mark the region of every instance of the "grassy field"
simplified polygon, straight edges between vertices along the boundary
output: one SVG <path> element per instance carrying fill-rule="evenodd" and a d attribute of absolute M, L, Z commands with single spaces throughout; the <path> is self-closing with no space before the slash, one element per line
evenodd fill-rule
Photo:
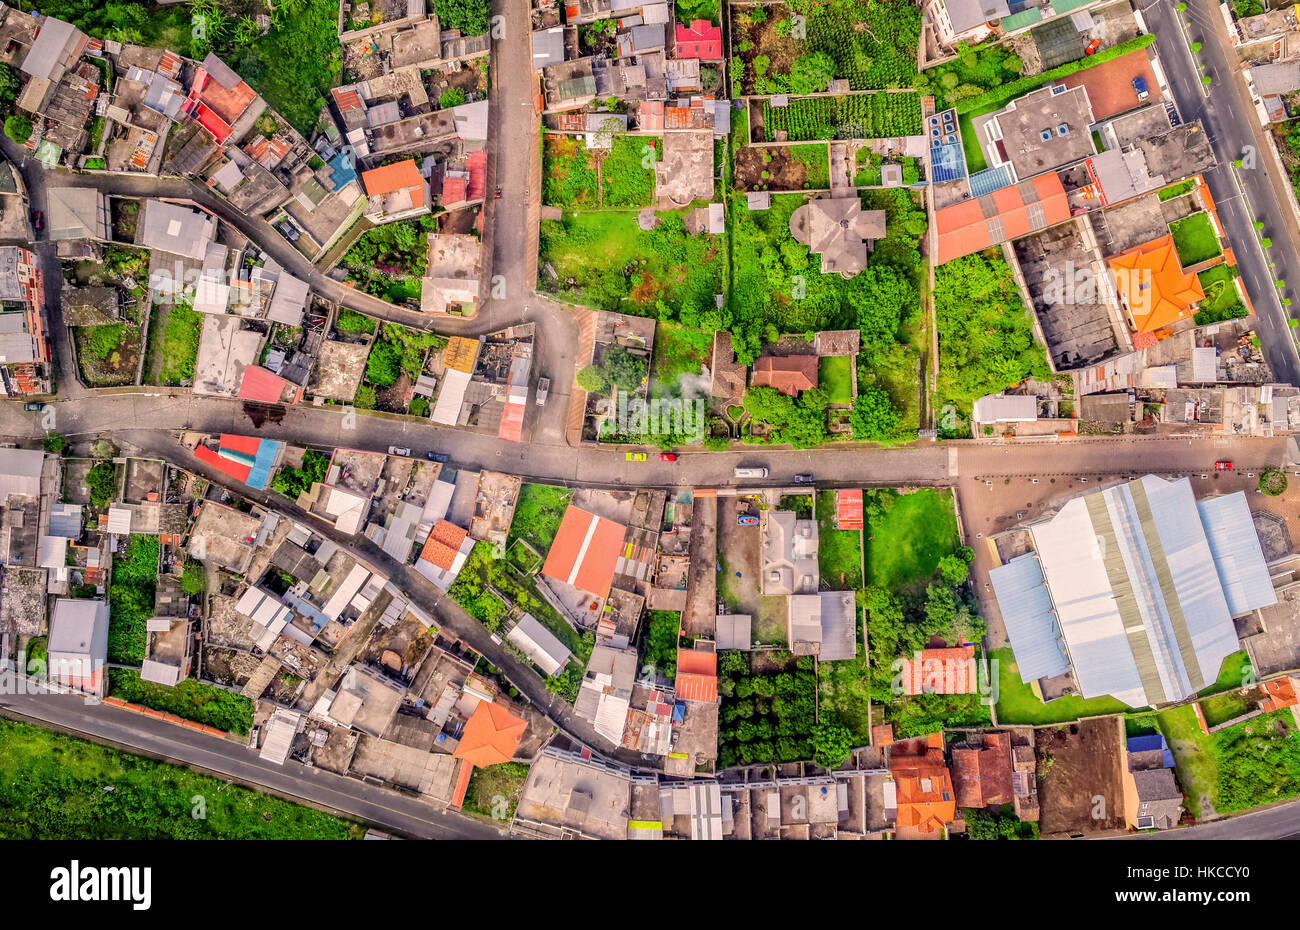
<path fill-rule="evenodd" d="M 1207 213 L 1199 212 L 1169 224 L 1177 254 L 1182 265 L 1188 267 L 1222 254 L 1218 239 L 1211 221 Z"/>
<path fill-rule="evenodd" d="M 165 384 L 179 384 L 194 377 L 195 364 L 201 333 L 203 314 L 187 306 L 175 305 L 169 309 L 159 348 L 161 355 L 159 374 L 161 382 Z"/>
<path fill-rule="evenodd" d="M 471 777 L 462 809 L 466 813 L 502 822 L 508 821 L 513 817 L 529 771 L 529 764 L 508 762 L 482 768 L 475 768 Z"/>
<path fill-rule="evenodd" d="M 543 202 L 548 205 L 567 207 L 581 206 L 596 207 L 599 201 L 598 176 L 587 149 L 579 143 L 577 137 L 564 135 L 545 135 L 543 139 Z"/>
<path fill-rule="evenodd" d="M 829 402 L 837 404 L 849 404 L 853 401 L 852 380 L 853 359 L 847 356 L 829 356 L 819 359 L 819 379 L 818 386 L 827 391 Z"/>
<path fill-rule="evenodd" d="M 657 301 L 700 308 L 712 306 L 715 294 L 726 292 L 727 271 L 724 238 L 706 235 L 692 236 L 685 231 L 681 212 L 660 212 L 661 226 L 651 231 L 640 230 L 635 212 L 566 213 L 562 222 L 541 222 L 539 264 L 553 267 L 559 279 L 553 279 L 543 269 L 538 286 L 591 305 L 628 312 L 655 310 Z M 630 281 L 624 280 L 621 270 L 635 265 Z M 566 284 L 571 277 L 576 284 Z"/>
<path fill-rule="evenodd" d="M 1029 685 L 1022 682 L 1011 648 L 1006 647 L 990 653 L 997 666 L 998 691 L 996 707 L 999 724 L 1046 724 L 1072 721 L 1084 717 L 1130 712 L 1130 708 L 1114 698 L 1104 697 L 1085 700 L 1075 696 L 1062 697 L 1045 704 L 1036 697 Z"/>
<path fill-rule="evenodd" d="M 829 157 L 827 145 L 791 145 L 789 149 L 789 154 L 806 167 L 805 188 L 816 190 L 826 189 L 830 188 L 829 169 Z"/>
<path fill-rule="evenodd" d="M 867 583 L 891 590 L 897 590 L 913 582 L 931 577 L 937 569 L 940 558 L 956 550 L 959 542 L 951 492 L 922 489 L 913 493 L 898 495 L 891 509 L 881 520 L 872 520 L 866 548 Z"/>
<path fill-rule="evenodd" d="M 861 654 L 862 648 L 859 644 L 859 655 L 856 659 L 818 663 L 819 707 L 822 713 L 830 713 L 852 733 L 854 747 L 869 744 L 871 723 L 870 708 L 870 670 L 868 660 Z"/>
<path fill-rule="evenodd" d="M 1175 772 L 1179 785 L 1186 794 L 1188 809 L 1197 819 L 1209 813 L 1201 801 L 1212 804 L 1218 777 L 1218 766 L 1211 749 L 1212 739 L 1201 731 L 1193 705 L 1185 705 L 1155 714 L 1159 729 L 1165 737 L 1175 760 Z"/>
<path fill-rule="evenodd" d="M 110 668 L 108 695 L 130 702 L 173 714 L 188 720 L 236 733 L 242 736 L 248 734 L 253 718 L 253 703 L 249 698 L 237 693 L 189 679 L 182 680 L 174 687 L 143 681 L 138 673 L 129 669 Z"/>
<path fill-rule="evenodd" d="M 508 535 L 510 539 L 523 538 L 539 552 L 545 554 L 554 539 L 564 512 L 572 495 L 570 490 L 553 486 L 537 484 L 523 484 Z"/>
<path fill-rule="evenodd" d="M 1235 690 L 1246 686 L 1247 681 L 1252 675 L 1248 653 L 1243 650 L 1229 656 L 1224 659 L 1218 676 L 1215 682 L 1198 692 L 1198 696 L 1206 696 L 1228 690 Z"/>
<path fill-rule="evenodd" d="M 656 140 L 622 135 L 613 139 L 610 150 L 603 158 L 600 169 L 602 206 L 607 207 L 631 208 L 649 206 L 654 198 L 654 173 L 653 162 L 659 153 Z M 646 160 L 650 161 L 650 167 L 643 167 Z"/>
<path fill-rule="evenodd" d="M 15 722 L 0 719 L 0 742 L 6 749 L 0 756 L 0 837 L 10 839 L 359 839 L 365 830 L 358 824 L 180 768 Z"/>
<path fill-rule="evenodd" d="M 862 587 L 862 567 L 861 534 L 858 530 L 838 530 L 833 527 L 836 508 L 835 490 L 824 490 L 817 493 L 816 505 L 819 545 L 818 557 L 821 580 L 837 590 L 856 590 Z"/>

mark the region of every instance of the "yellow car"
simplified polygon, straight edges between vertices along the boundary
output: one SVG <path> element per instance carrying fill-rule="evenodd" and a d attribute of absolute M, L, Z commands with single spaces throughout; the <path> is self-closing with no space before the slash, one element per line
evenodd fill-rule
<path fill-rule="evenodd" d="M 625 460 L 631 462 L 643 462 L 647 460 L 647 454 L 643 452 L 627 452 L 625 455 Z"/>

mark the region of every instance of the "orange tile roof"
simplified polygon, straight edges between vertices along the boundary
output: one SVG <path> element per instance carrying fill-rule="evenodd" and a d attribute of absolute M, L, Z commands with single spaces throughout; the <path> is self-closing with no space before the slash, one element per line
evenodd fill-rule
<path fill-rule="evenodd" d="M 963 647 L 923 650 L 920 654 L 920 662 L 913 661 L 913 657 L 903 657 L 901 682 L 905 695 L 915 695 L 926 693 L 949 694 L 967 694 L 976 692 L 977 678 L 972 662 L 975 647 L 968 645 Z"/>
<path fill-rule="evenodd" d="M 942 737 L 937 733 L 923 740 L 911 740 L 893 744 L 890 755 L 890 770 L 896 784 L 898 826 L 912 828 L 921 833 L 933 833 L 956 818 L 956 806 L 950 773 L 943 760 Z"/>
<path fill-rule="evenodd" d="M 1009 735 L 1005 733 L 983 734 L 982 745 L 968 748 L 953 748 L 952 753 L 952 780 L 954 784 L 957 805 L 964 808 L 980 808 L 1012 803 L 1014 796 Z"/>
<path fill-rule="evenodd" d="M 715 652 L 678 648 L 675 687 L 677 699 L 705 702 L 714 702 L 717 698 L 717 656 Z"/>
<path fill-rule="evenodd" d="M 595 515 L 571 505 L 566 510 L 542 570 L 543 575 L 569 584 L 581 590 L 602 598 L 609 593 L 625 532 L 624 525 Z"/>
<path fill-rule="evenodd" d="M 464 728 L 463 733 L 453 755 L 468 762 L 472 766 L 483 767 L 511 761 L 528 725 L 525 720 L 512 714 L 504 707 L 494 702 L 480 701 Z"/>
<path fill-rule="evenodd" d="M 944 208 L 935 212 L 935 221 L 938 234 L 937 265 L 1028 234 L 1068 220 L 1071 215 L 1067 195 L 1059 177 L 1054 173 L 1048 173 L 992 193 Z"/>
<path fill-rule="evenodd" d="M 423 178 L 414 159 L 409 159 L 362 172 L 362 182 L 368 196 L 382 195 L 410 188 L 412 195 L 412 202 L 415 207 L 423 207 Z"/>
<path fill-rule="evenodd" d="M 468 534 L 467 530 L 442 519 L 437 522 L 431 531 L 419 557 L 449 572 L 453 567 L 455 558 Z"/>
<path fill-rule="evenodd" d="M 1290 678 L 1282 678 L 1264 683 L 1262 687 L 1267 696 L 1260 704 L 1260 709 L 1266 713 L 1275 710 L 1292 706 L 1299 703 L 1296 696 L 1293 683 Z"/>
<path fill-rule="evenodd" d="M 1170 234 L 1157 239 L 1135 247 L 1108 260 L 1120 297 L 1128 310 L 1134 326 L 1139 333 L 1151 332 L 1190 316 L 1192 305 L 1205 297 L 1197 276 L 1182 271 Z"/>

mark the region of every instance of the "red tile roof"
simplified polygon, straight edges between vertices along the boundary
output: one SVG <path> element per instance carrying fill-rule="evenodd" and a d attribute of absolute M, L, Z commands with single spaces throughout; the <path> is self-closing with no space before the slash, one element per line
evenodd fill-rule
<path fill-rule="evenodd" d="M 967 748 L 953 748 L 952 753 L 952 774 L 957 806 L 965 808 L 981 808 L 1013 803 L 1012 766 L 1009 735 L 1005 733 L 983 734 L 982 746 Z"/>
<path fill-rule="evenodd" d="M 442 202 L 444 206 L 449 206 L 467 202 L 468 183 L 467 179 L 453 176 L 444 178 L 442 189 Z"/>
<path fill-rule="evenodd" d="M 472 766 L 483 767 L 511 761 L 525 731 L 527 724 L 525 720 L 512 714 L 504 707 L 494 702 L 480 701 L 464 728 L 463 733 L 453 755 L 468 762 Z"/>
<path fill-rule="evenodd" d="M 601 598 L 609 593 L 625 532 L 623 525 L 570 505 L 565 513 L 542 570 L 543 574 Z"/>
<path fill-rule="evenodd" d="M 903 657 L 902 662 L 902 676 L 901 683 L 906 695 L 916 695 L 925 693 L 948 694 L 967 694 L 976 692 L 977 683 L 973 660 L 974 650 L 973 644 L 962 647 L 923 650 L 920 654 L 920 662 L 913 661 L 913 657 Z"/>
<path fill-rule="evenodd" d="M 755 361 L 751 386 L 765 386 L 772 387 L 784 394 L 793 397 L 801 391 L 817 387 L 818 381 L 818 357 L 814 355 L 795 355 L 793 356 L 762 356 Z"/>
<path fill-rule="evenodd" d="M 469 176 L 465 198 L 472 201 L 484 198 L 486 186 L 486 151 L 478 151 L 470 155 L 467 159 L 467 169 Z"/>
<path fill-rule="evenodd" d="M 951 778 L 944 761 L 941 735 L 935 734 L 923 740 L 918 739 L 895 743 L 890 750 L 890 770 L 897 786 L 897 826 L 913 829 L 920 833 L 933 833 L 956 818 L 956 806 Z"/>
<path fill-rule="evenodd" d="M 696 58 L 710 60 L 718 60 L 722 58 L 722 42 L 720 26 L 716 26 L 707 20 L 695 20 L 689 26 L 675 25 L 675 57 L 679 59 Z"/>
<path fill-rule="evenodd" d="M 450 571 L 454 565 L 455 558 L 468 534 L 467 530 L 442 519 L 435 524 L 429 535 L 419 557 L 446 571 Z"/>
<path fill-rule="evenodd" d="M 362 173 L 363 186 L 368 196 L 382 195 L 402 190 L 410 190 L 413 207 L 420 207 L 424 206 L 424 193 L 423 178 L 414 159 L 408 159 L 403 161 L 369 170 Z"/>
<path fill-rule="evenodd" d="M 938 236 L 937 263 L 941 264 L 1067 220 L 1071 216 L 1067 196 L 1059 177 L 1054 173 L 1048 173 L 992 193 L 938 210 L 934 215 Z"/>
<path fill-rule="evenodd" d="M 863 530 L 863 493 L 861 489 L 839 489 L 836 493 L 836 501 L 837 505 L 835 527 L 841 530 Z"/>

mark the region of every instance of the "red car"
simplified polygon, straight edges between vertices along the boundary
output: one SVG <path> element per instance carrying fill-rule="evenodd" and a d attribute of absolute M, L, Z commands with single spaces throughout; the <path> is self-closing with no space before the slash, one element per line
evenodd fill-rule
<path fill-rule="evenodd" d="M 1233 462 L 1228 460 L 1220 460 L 1215 463 L 1214 467 L 1216 471 L 1225 471 L 1234 469 Z"/>
<path fill-rule="evenodd" d="M 659 456 L 660 461 L 667 462 L 676 462 L 677 458 L 675 453 L 662 452 Z"/>
<path fill-rule="evenodd" d="M 44 223 L 43 212 L 38 210 L 31 211 L 31 215 L 33 226 L 36 231 L 41 231 L 44 227 Z"/>
<path fill-rule="evenodd" d="M 1096 53 L 1101 44 L 1099 39 L 1094 39 L 1085 47 L 1085 55 L 1092 55 Z"/>

